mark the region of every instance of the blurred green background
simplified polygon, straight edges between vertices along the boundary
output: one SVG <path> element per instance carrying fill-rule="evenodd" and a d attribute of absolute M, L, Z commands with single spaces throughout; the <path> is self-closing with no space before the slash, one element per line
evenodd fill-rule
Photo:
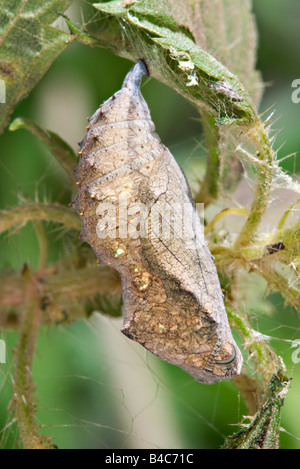
<path fill-rule="evenodd" d="M 208 386 L 199 384 L 181 370 L 164 363 L 124 337 L 119 331 L 121 321 L 96 314 L 88 321 L 82 320 L 67 326 L 43 328 L 40 333 L 34 367 L 34 378 L 37 384 L 37 419 L 43 426 L 42 433 L 53 436 L 52 441 L 60 448 L 218 448 L 223 442 L 224 436 L 233 432 L 237 423 L 246 410 L 234 385 L 230 381 Z M 126 74 L 132 64 L 104 50 L 75 43 L 61 54 L 29 97 L 19 104 L 13 115 L 27 117 L 56 132 L 77 151 L 76 142 L 85 135 L 86 117 L 92 114 L 100 103 L 119 89 Z M 300 77 L 299 30 L 300 4 L 297 0 L 255 0 L 253 7 L 257 20 L 259 34 L 258 67 L 267 85 L 260 111 L 273 106 L 279 119 L 274 128 L 282 129 L 277 138 L 275 146 L 279 147 L 285 143 L 279 153 L 279 158 L 300 150 L 299 120 L 300 104 L 293 104 L 291 97 L 293 80 Z M 35 137 L 24 130 L 13 132 L 6 131 L 0 138 L 0 208 L 18 204 L 20 198 L 56 200 L 66 204 L 71 201 L 63 174 L 51 155 Z M 270 343 L 282 356 L 293 379 L 283 410 L 281 442 L 282 448 L 300 448 L 300 364 L 293 363 L 291 341 L 300 339 L 299 312 L 285 307 L 281 295 L 264 292 L 258 297 L 258 289 L 253 287 L 253 304 L 244 306 L 255 329 L 274 338 Z M 185 169 L 191 158 L 197 158 L 201 165 L 205 160 L 200 126 L 195 109 L 170 89 L 150 78 L 143 81 L 142 92 L 149 106 L 159 135 Z M 25 262 L 37 267 L 39 255 L 38 244 L 33 226 L 29 224 L 17 233 L 0 237 L 0 263 L 3 270 L 21 269 Z M 15 333 L 2 333 L 8 348 L 7 364 L 0 364 L 0 422 L 2 447 L 11 448 L 18 444 L 15 424 L 6 409 L 11 395 L 12 351 L 16 340 Z M 68 236 L 64 238 L 59 227 L 52 225 L 48 227 L 51 262 L 62 258 L 68 248 Z M 300 171 L 299 157 L 291 157 L 281 163 L 288 172 Z M 72 12 L 80 22 L 81 9 L 79 1 Z"/>

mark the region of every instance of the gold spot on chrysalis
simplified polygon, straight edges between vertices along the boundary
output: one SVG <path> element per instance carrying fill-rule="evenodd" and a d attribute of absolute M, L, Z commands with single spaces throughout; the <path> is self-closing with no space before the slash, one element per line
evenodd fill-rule
<path fill-rule="evenodd" d="M 144 272 L 141 276 L 135 279 L 134 282 L 139 291 L 143 291 L 147 290 L 151 283 L 151 278 L 149 273 L 148 272 Z"/>
<path fill-rule="evenodd" d="M 126 247 L 124 245 L 116 243 L 113 248 L 112 255 L 115 258 L 121 258 L 127 254 Z"/>
<path fill-rule="evenodd" d="M 157 332 L 160 334 L 162 334 L 166 332 L 166 329 L 164 325 L 160 323 L 159 323 L 157 327 Z"/>
<path fill-rule="evenodd" d="M 144 291 L 148 288 L 149 284 L 146 280 L 145 282 L 143 281 L 142 281 L 138 283 L 138 287 L 139 291 Z"/>

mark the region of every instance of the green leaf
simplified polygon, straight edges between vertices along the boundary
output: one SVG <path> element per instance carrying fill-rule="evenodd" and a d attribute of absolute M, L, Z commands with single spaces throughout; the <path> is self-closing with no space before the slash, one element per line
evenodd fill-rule
<path fill-rule="evenodd" d="M 230 71 L 224 65 L 195 42 L 193 29 L 188 22 L 182 26 L 182 22 L 172 14 L 176 9 L 177 2 L 170 0 L 160 2 L 149 0 L 131 1 L 115 0 L 110 2 L 94 4 L 94 7 L 112 18 L 107 29 L 101 32 L 99 37 L 103 42 L 103 37 L 107 36 L 107 41 L 114 45 L 119 44 L 119 54 L 133 60 L 144 58 L 149 68 L 151 75 L 174 89 L 200 108 L 209 109 L 210 113 L 219 119 L 219 123 L 248 122 L 254 122 L 258 119 L 249 95 L 237 76 Z M 185 7 L 191 12 L 194 6 L 201 8 L 202 2 L 192 2 L 193 7 Z M 123 37 L 122 43 L 119 38 Z"/>
<path fill-rule="evenodd" d="M 0 4 L 0 48 L 1 52 L 0 65 L 0 79 L 4 81 L 6 90 L 6 103 L 0 105 L 0 133 L 4 130 L 17 103 L 29 93 L 43 76 L 53 61 L 74 39 L 72 36 L 49 25 L 59 16 L 59 12 L 65 10 L 70 4 L 72 0 L 2 0 Z"/>
<path fill-rule="evenodd" d="M 170 13 L 177 23 L 185 27 L 192 35 L 196 44 L 204 50 L 211 54 L 233 73 L 237 75 L 257 105 L 261 96 L 262 86 L 260 75 L 255 69 L 257 44 L 257 39 L 255 19 L 251 11 L 252 3 L 250 0 L 187 0 L 183 3 L 182 0 L 168 0 L 168 8 Z M 158 2 L 165 5 L 165 2 Z"/>
<path fill-rule="evenodd" d="M 241 424 L 242 429 L 234 435 L 228 437 L 224 444 L 223 449 L 279 449 L 279 444 L 280 422 L 281 408 L 288 390 L 290 379 L 280 371 L 271 378 L 269 394 L 261 408 L 257 412 L 254 417 L 250 418 L 250 424 Z"/>

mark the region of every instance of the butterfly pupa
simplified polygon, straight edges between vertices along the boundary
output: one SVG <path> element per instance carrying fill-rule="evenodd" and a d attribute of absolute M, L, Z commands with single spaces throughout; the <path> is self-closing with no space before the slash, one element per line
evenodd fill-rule
<path fill-rule="evenodd" d="M 85 138 L 80 143 L 80 161 L 74 173 L 80 182 L 77 195 L 72 205 L 80 214 L 82 222 L 81 238 L 90 244 L 100 262 L 112 267 L 120 273 L 122 284 L 124 323 L 121 331 L 129 338 L 141 344 L 148 350 L 162 359 L 183 369 L 200 382 L 208 384 L 238 376 L 242 366 L 242 355 L 233 338 L 229 325 L 216 269 L 205 240 L 187 181 L 182 171 L 170 152 L 162 143 L 155 130 L 147 104 L 140 91 L 141 78 L 149 74 L 144 60 L 139 60 L 128 73 L 121 89 L 99 107 L 89 121 Z M 180 223 L 180 217 L 184 211 L 184 223 Z M 182 233 L 185 229 L 190 233 L 188 237 Z M 163 233 L 164 225 L 168 234 Z"/>

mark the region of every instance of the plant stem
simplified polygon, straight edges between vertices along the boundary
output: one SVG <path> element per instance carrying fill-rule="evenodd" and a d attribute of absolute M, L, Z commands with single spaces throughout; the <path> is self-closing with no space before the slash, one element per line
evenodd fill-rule
<path fill-rule="evenodd" d="M 268 205 L 270 198 L 270 194 L 273 175 L 273 167 L 274 153 L 271 147 L 271 143 L 269 139 L 267 131 L 261 122 L 256 121 L 249 130 L 249 133 L 257 148 L 257 163 L 256 167 L 257 173 L 256 187 L 253 201 L 248 218 L 247 219 L 235 242 L 235 250 L 245 246 L 250 245 L 255 242 L 255 236 L 263 215 Z"/>
<path fill-rule="evenodd" d="M 278 369 L 277 373 L 273 375 L 270 381 L 267 395 L 263 404 L 250 421 L 248 425 L 244 423 L 241 424 L 241 430 L 233 435 L 228 437 L 223 445 L 223 449 L 279 449 L 279 444 L 280 424 L 281 408 L 289 387 L 289 378 L 284 374 L 283 370 Z"/>
<path fill-rule="evenodd" d="M 36 342 L 41 318 L 41 312 L 39 303 L 38 286 L 36 278 L 31 273 L 27 267 L 23 274 L 26 278 L 27 287 L 24 302 L 25 307 L 20 328 L 18 343 L 16 350 L 15 375 L 13 403 L 22 441 L 25 449 L 48 449 L 53 448 L 49 440 L 42 438 L 39 434 L 35 415 L 34 394 L 35 387 L 32 377 L 32 368 Z"/>
<path fill-rule="evenodd" d="M 28 203 L 27 205 L 17 206 L 1 212 L 0 223 L 0 233 L 25 225 L 28 221 L 37 220 L 41 220 L 50 221 L 63 224 L 68 228 L 80 231 L 81 227 L 80 219 L 75 211 L 68 207 L 66 207 L 57 203 Z"/>
<path fill-rule="evenodd" d="M 199 202 L 207 205 L 218 197 L 219 169 L 219 159 L 218 138 L 219 134 L 215 118 L 204 111 L 201 111 L 203 127 L 205 136 L 205 141 L 207 160 L 206 173 L 199 192 L 194 198 L 195 203 Z"/>
<path fill-rule="evenodd" d="M 276 355 L 271 349 L 264 339 L 263 335 L 254 330 L 246 318 L 241 313 L 237 314 L 231 305 L 226 304 L 226 308 L 231 325 L 234 327 L 242 338 L 245 346 L 249 351 L 251 356 L 256 362 L 256 368 L 258 372 L 260 372 L 263 382 L 263 388 L 265 389 L 268 385 L 273 374 L 284 368 L 282 362 L 281 358 Z"/>
<path fill-rule="evenodd" d="M 39 273 L 39 279 L 44 288 L 38 292 L 40 302 L 43 306 L 41 321 L 44 323 L 56 323 L 67 317 L 70 321 L 78 318 L 87 316 L 86 309 L 86 304 L 93 304 L 94 299 L 107 298 L 113 298 L 117 304 L 121 298 L 121 284 L 119 275 L 111 269 L 103 265 L 91 265 L 81 268 L 70 267 L 68 263 L 64 266 L 61 262 L 59 269 L 51 267 L 45 269 Z M 0 278 L 0 327 L 4 330 L 19 330 L 22 326 L 24 302 L 27 286 L 26 279 L 18 274 L 6 275 Z M 109 310 L 102 307 L 101 311 L 106 314 L 110 314 Z"/>
<path fill-rule="evenodd" d="M 46 235 L 45 230 L 41 221 L 36 220 L 33 222 L 36 231 L 39 242 L 40 249 L 40 253 L 39 266 L 38 270 L 43 270 L 46 266 L 47 264 L 49 247 L 48 240 Z"/>

